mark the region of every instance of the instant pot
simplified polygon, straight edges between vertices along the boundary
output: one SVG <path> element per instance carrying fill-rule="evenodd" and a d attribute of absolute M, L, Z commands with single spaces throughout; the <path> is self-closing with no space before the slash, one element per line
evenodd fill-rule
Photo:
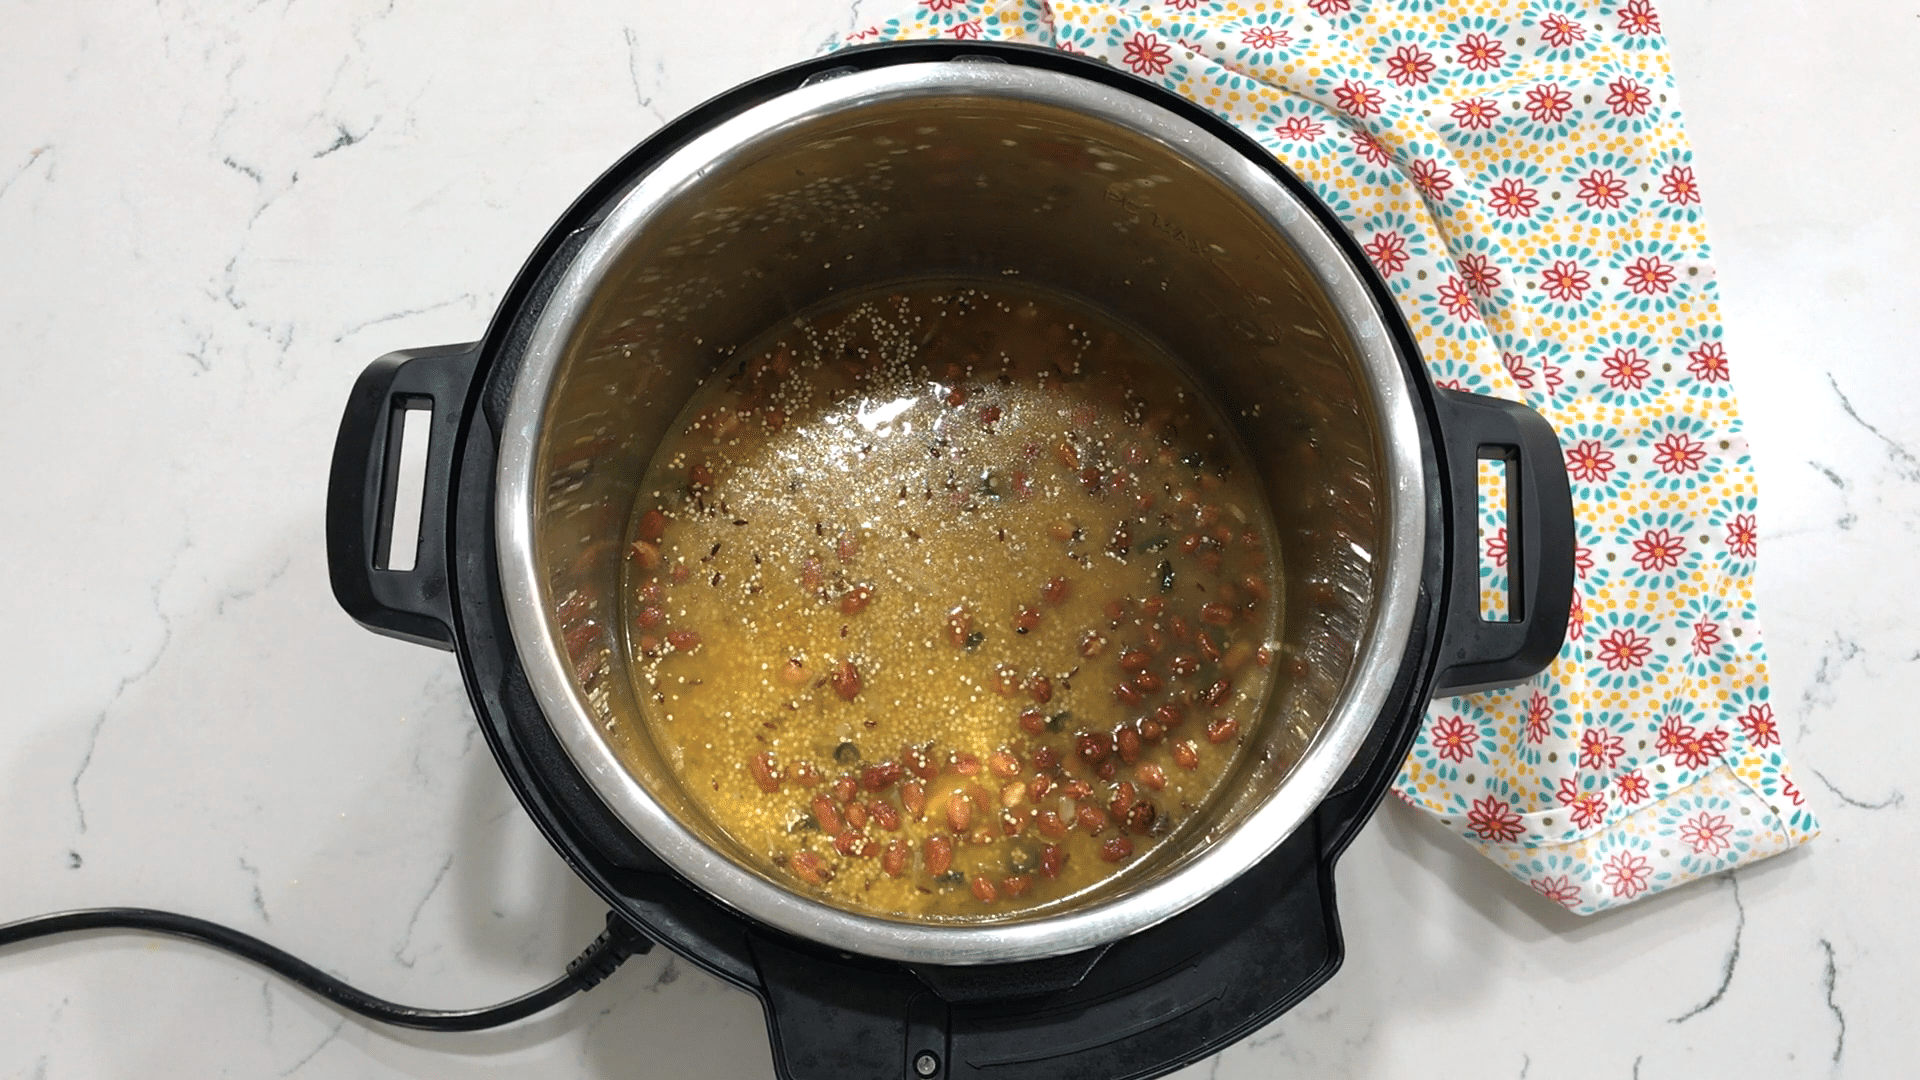
<path fill-rule="evenodd" d="M 1573 531 L 1568 483 L 1552 427 L 1524 405 L 1434 387 L 1392 300 L 1335 218 L 1264 150 L 1215 116 L 1160 88 L 1074 55 L 1014 45 L 922 41 L 846 50 L 751 81 L 671 123 L 612 167 L 561 217 L 512 284 L 482 341 L 382 356 L 354 386 L 336 445 L 328 504 L 328 558 L 337 599 L 370 630 L 456 652 L 478 720 L 509 783 L 550 842 L 620 918 L 764 1002 L 777 1070 L 791 1078 L 1153 1076 L 1200 1059 L 1266 1023 L 1327 980 L 1342 959 L 1332 865 L 1386 791 L 1433 696 L 1514 684 L 1545 668 L 1561 648 L 1572 593 Z M 741 360 L 734 348 L 823 301 L 899 282 L 961 279 L 1057 290 L 1111 314 L 1165 347 L 1233 416 L 1278 522 L 1283 614 L 1274 652 L 1287 671 L 1248 737 L 1256 743 L 1224 791 L 1142 868 L 1057 910 L 943 923 L 842 910 L 755 868 L 704 815 L 639 725 L 617 587 L 637 485 L 651 455 L 697 386 Z M 1480 460 L 1506 462 L 1510 585 L 1507 620 L 1483 619 L 1478 541 Z M 431 411 L 419 545 L 409 570 L 389 559 L 403 415 Z"/>

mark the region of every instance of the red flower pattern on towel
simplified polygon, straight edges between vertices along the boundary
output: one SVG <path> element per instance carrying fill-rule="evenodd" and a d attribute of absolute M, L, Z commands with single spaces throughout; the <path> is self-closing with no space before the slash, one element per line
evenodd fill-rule
<path fill-rule="evenodd" d="M 1386 67 L 1389 78 L 1397 85 L 1407 87 L 1423 84 L 1429 81 L 1436 67 L 1432 54 L 1408 44 L 1397 49 L 1386 59 Z"/>
<path fill-rule="evenodd" d="M 1432 742 L 1439 757 L 1450 762 L 1461 762 L 1473 756 L 1480 737 L 1479 729 L 1464 719 L 1456 716 L 1441 719 L 1432 729 Z"/>
<path fill-rule="evenodd" d="M 1137 74 L 1150 74 L 1157 75 L 1166 73 L 1171 62 L 1171 48 L 1155 35 L 1144 31 L 1134 34 L 1125 46 L 1124 61 L 1127 67 Z"/>
<path fill-rule="evenodd" d="M 1528 218 L 1539 205 L 1539 193 L 1537 189 L 1528 186 L 1517 178 L 1507 178 L 1492 186 L 1489 190 L 1487 201 L 1496 214 L 1502 218 L 1515 219 Z"/>
<path fill-rule="evenodd" d="M 1483 131 L 1490 130 L 1500 114 L 1499 104 L 1493 99 L 1486 97 L 1475 97 L 1458 102 L 1450 107 L 1449 114 L 1455 123 L 1465 130 L 1474 131 Z"/>
<path fill-rule="evenodd" d="M 1510 804 L 1490 796 L 1475 801 L 1468 815 L 1468 828 L 1486 841 L 1492 843 L 1512 843 L 1524 834 L 1522 819 Z"/>
<path fill-rule="evenodd" d="M 1616 897 L 1631 898 L 1646 890 L 1652 875 L 1652 864 L 1644 857 L 1628 851 L 1620 851 L 1609 857 L 1605 864 L 1603 880 Z"/>

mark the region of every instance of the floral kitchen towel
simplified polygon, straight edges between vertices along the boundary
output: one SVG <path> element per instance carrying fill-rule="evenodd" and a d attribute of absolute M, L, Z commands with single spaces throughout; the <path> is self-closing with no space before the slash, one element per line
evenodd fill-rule
<path fill-rule="evenodd" d="M 1648 0 L 1285 0 L 1263 4 L 1186 0 L 919 0 L 909 12 L 849 36 L 848 43 L 935 36 L 1023 41 L 1085 54 L 1159 83 L 1235 122 L 1306 181 L 1346 223 L 1397 298 L 1437 382 L 1527 402 L 1556 426 L 1572 480 L 1578 532 L 1577 589 L 1566 646 L 1548 672 L 1517 688 L 1435 702 L 1395 789 L 1546 898 L 1588 914 L 1797 846 L 1818 831 L 1782 756 L 1753 596 L 1757 490 L 1729 379 L 1700 200 L 1657 13 Z M 1482 564 L 1490 595 L 1504 594 L 1505 532 L 1491 519 L 1482 525 Z"/>

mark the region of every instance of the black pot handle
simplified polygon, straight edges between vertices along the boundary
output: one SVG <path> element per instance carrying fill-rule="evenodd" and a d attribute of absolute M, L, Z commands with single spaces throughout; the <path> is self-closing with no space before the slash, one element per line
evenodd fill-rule
<path fill-rule="evenodd" d="M 1444 449 L 1454 543 L 1436 697 L 1510 686 L 1545 670 L 1562 648 L 1572 600 L 1575 539 L 1570 488 L 1561 447 L 1550 423 L 1535 410 L 1517 402 L 1442 388 L 1438 390 L 1439 436 Z M 1478 547 L 1479 459 L 1504 459 L 1508 464 L 1508 557 L 1511 622 L 1493 622 L 1481 618 Z"/>
<path fill-rule="evenodd" d="M 336 439 L 328 488 L 326 532 L 330 578 L 337 601 L 362 626 L 384 635 L 448 650 L 454 647 L 445 534 L 455 441 L 481 348 L 479 342 L 392 352 L 377 359 L 361 374 L 351 392 Z M 393 526 L 404 414 L 414 409 L 431 409 L 417 553 L 411 570 L 387 569 L 385 556 Z"/>

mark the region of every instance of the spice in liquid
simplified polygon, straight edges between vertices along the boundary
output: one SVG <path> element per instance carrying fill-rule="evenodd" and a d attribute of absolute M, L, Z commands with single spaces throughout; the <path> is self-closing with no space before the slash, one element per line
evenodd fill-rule
<path fill-rule="evenodd" d="M 624 601 L 627 645 L 649 735 L 711 819 L 774 875 L 841 906 L 885 914 L 966 920 L 1054 905 L 1133 866 L 1195 815 L 1233 764 L 1267 696 L 1279 572 L 1268 509 L 1246 457 L 1194 385 L 1144 340 L 1068 301 L 1030 291 L 952 283 L 912 286 L 818 310 L 760 340 L 697 394 L 648 468 L 634 516 Z"/>

